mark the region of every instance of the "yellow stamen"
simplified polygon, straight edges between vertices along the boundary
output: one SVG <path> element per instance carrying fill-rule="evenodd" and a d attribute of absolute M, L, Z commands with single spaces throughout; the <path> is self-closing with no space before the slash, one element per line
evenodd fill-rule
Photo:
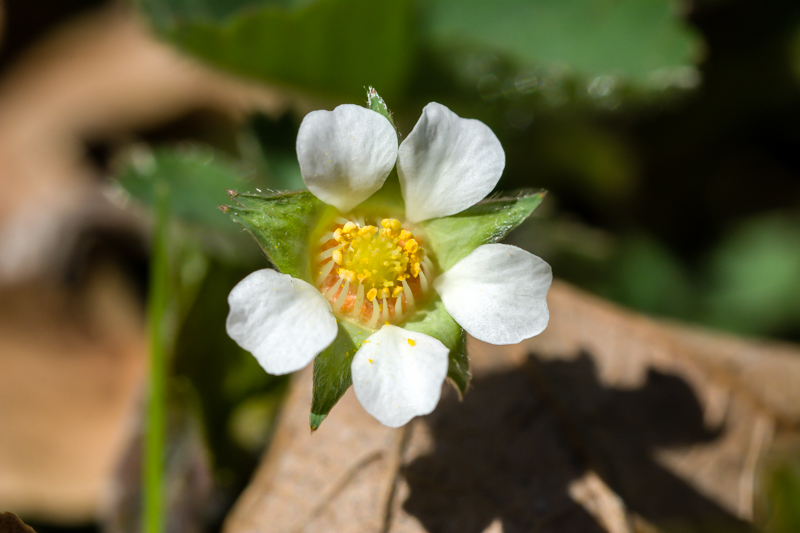
<path fill-rule="evenodd" d="M 385 218 L 373 225 L 362 216 L 353 216 L 352 221 L 337 217 L 335 225 L 328 234 L 338 245 L 317 254 L 319 263 L 315 270 L 317 285 L 330 300 L 335 314 L 340 318 L 362 322 L 373 328 L 380 322 L 399 323 L 414 310 L 417 298 L 424 297 L 430 285 L 427 280 L 416 282 L 409 286 L 408 280 L 419 277 L 422 263 L 428 259 L 418 239 L 395 218 Z M 331 273 L 338 278 L 333 280 L 329 277 Z"/>

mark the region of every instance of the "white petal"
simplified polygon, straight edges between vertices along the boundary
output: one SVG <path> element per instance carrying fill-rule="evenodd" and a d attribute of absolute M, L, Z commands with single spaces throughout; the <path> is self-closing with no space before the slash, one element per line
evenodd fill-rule
<path fill-rule="evenodd" d="M 437 339 L 421 333 L 408 331 L 395 326 L 386 325 L 369 337 L 355 355 L 351 367 L 354 391 L 364 409 L 386 426 L 397 427 L 404 425 L 413 417 L 430 413 L 438 403 L 442 386 L 448 370 L 448 348 Z"/>
<path fill-rule="evenodd" d="M 488 244 L 480 246 L 436 279 L 434 285 L 441 298 L 446 309 L 460 326 L 477 339 L 493 344 L 513 344 L 541 333 L 547 326 L 549 318 L 546 296 L 552 282 L 552 271 L 550 265 L 538 257 L 514 246 L 501 244 Z"/>
<path fill-rule="evenodd" d="M 389 121 L 378 113 L 357 105 L 348 104 L 338 106 L 332 111 L 313 111 L 304 117 L 297 136 L 296 149 L 303 180 L 310 191 L 321 200 L 336 207 L 342 212 L 346 212 L 365 200 L 381 187 L 394 165 L 397 157 L 397 135 Z"/>
<path fill-rule="evenodd" d="M 227 334 L 240 346 L 254 355 L 264 370 L 271 374 L 280 375 L 301 369 L 309 363 L 336 338 L 338 328 L 336 320 L 326 299 L 311 285 L 303 281 L 270 269 L 264 269 L 252 273 L 237 284 L 230 293 L 228 299 L 230 310 L 226 323 Z"/>
<path fill-rule="evenodd" d="M 455 214 L 473 205 L 485 197 L 497 184 L 505 165 L 505 155 L 500 142 L 488 126 L 478 120 L 461 118 L 440 103 L 429 103 L 423 110 L 422 115 L 410 134 L 400 145 L 397 162 L 398 174 L 406 207 L 406 218 L 413 222 Z"/>

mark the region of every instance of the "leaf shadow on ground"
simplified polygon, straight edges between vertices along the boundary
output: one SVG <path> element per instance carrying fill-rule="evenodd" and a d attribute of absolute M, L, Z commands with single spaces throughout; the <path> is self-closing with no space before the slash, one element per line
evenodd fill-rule
<path fill-rule="evenodd" d="M 402 507 L 432 533 L 480 533 L 498 519 L 504 533 L 536 531 L 571 532 L 605 532 L 594 517 L 569 496 L 569 485 L 592 468 L 626 504 L 626 508 L 667 531 L 701 532 L 752 532 L 752 527 L 652 460 L 656 448 L 684 447 L 715 441 L 725 429 L 707 430 L 699 400 L 686 381 L 677 376 L 650 369 L 645 383 L 637 389 L 607 388 L 599 382 L 594 361 L 588 353 L 581 353 L 574 361 L 544 360 L 532 354 L 523 368 L 475 379 L 473 388 L 460 403 L 454 395 L 446 396 L 435 412 L 426 419 L 433 437 L 433 451 L 415 459 L 402 470 L 411 492 Z"/>

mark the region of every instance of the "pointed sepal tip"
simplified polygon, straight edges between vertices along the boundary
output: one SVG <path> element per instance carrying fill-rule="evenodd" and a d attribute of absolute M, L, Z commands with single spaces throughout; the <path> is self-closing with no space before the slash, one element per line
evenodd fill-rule
<path fill-rule="evenodd" d="M 311 433 L 315 432 L 320 426 L 327 416 L 327 414 L 316 414 L 312 412 L 309 416 L 310 429 Z"/>

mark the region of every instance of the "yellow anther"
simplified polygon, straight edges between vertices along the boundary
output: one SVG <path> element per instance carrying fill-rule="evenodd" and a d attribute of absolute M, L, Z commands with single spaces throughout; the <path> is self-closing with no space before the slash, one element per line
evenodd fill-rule
<path fill-rule="evenodd" d="M 403 290 L 402 286 L 395 286 L 392 292 L 392 296 L 393 298 L 397 298 L 403 291 Z"/>
<path fill-rule="evenodd" d="M 419 262 L 415 262 L 409 265 L 409 269 L 412 275 L 416 278 L 419 274 L 420 270 L 420 266 Z"/>
<path fill-rule="evenodd" d="M 333 237 L 337 242 L 341 242 L 342 240 L 342 233 L 340 228 L 338 228 L 334 231 L 333 236 Z"/>
<path fill-rule="evenodd" d="M 412 237 L 412 234 L 406 230 L 402 230 L 399 234 L 399 239 L 405 241 Z"/>
<path fill-rule="evenodd" d="M 388 288 L 383 288 L 378 291 L 379 295 L 380 298 L 385 299 L 383 298 L 387 298 L 390 296 L 390 292 Z"/>
<path fill-rule="evenodd" d="M 341 251 L 339 250 L 335 250 L 332 255 L 334 263 L 341 265 L 343 262 L 343 255 Z"/>
<path fill-rule="evenodd" d="M 419 246 L 416 240 L 412 238 L 412 239 L 407 240 L 404 248 L 406 252 L 410 254 L 414 254 L 419 248 Z"/>
<path fill-rule="evenodd" d="M 394 281 L 384 281 L 383 283 L 384 287 L 390 288 L 390 287 L 394 286 Z"/>
<path fill-rule="evenodd" d="M 376 288 L 372 288 L 367 292 L 366 296 L 369 301 L 373 301 L 376 297 L 378 292 Z"/>
<path fill-rule="evenodd" d="M 380 225 L 385 228 L 390 228 L 391 224 L 391 219 L 385 218 L 381 220 Z"/>
<path fill-rule="evenodd" d="M 409 345 L 413 347 L 416 344 L 414 340 L 410 338 L 407 339 Z"/>
<path fill-rule="evenodd" d="M 356 278 L 356 273 L 348 269 L 340 268 L 338 269 L 337 270 L 337 274 L 341 277 L 346 279 L 350 281 L 350 282 L 354 282 Z"/>
<path fill-rule="evenodd" d="M 358 227 L 354 222 L 350 221 L 349 221 L 342 227 L 342 231 L 345 233 L 349 233 L 351 232 Z"/>

